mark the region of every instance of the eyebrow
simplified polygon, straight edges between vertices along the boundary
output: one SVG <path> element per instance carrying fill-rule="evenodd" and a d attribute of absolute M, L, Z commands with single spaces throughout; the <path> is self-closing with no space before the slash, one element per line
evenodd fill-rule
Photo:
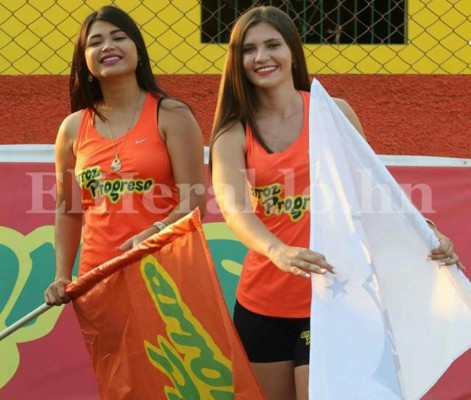
<path fill-rule="evenodd" d="M 102 36 L 102 34 L 96 34 L 91 36 L 86 40 L 92 40 L 90 39 L 98 38 Z M 114 31 L 113 29 L 110 33 L 111 35 L 121 32 L 125 32 L 121 29 L 116 29 Z"/>

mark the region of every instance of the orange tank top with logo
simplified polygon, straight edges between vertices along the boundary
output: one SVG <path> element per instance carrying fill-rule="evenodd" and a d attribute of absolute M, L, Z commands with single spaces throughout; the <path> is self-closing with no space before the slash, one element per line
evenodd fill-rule
<path fill-rule="evenodd" d="M 157 110 L 158 99 L 147 93 L 138 121 L 128 133 L 114 141 L 114 147 L 111 140 L 102 136 L 96 131 L 94 123 L 94 113 L 90 109 L 84 110 L 81 119 L 75 150 L 76 159 L 75 174 L 81 189 L 81 201 L 85 216 L 83 229 L 79 271 L 80 275 L 108 260 L 122 253 L 115 248 L 134 235 L 149 227 L 153 222 L 163 219 L 178 205 L 178 195 L 168 151 L 158 131 Z M 115 155 L 114 148 L 118 151 L 122 166 L 119 171 L 113 172 L 111 165 Z"/>
<path fill-rule="evenodd" d="M 253 135 L 249 127 L 246 127 L 246 162 L 252 199 L 256 214 L 270 231 L 288 245 L 309 248 L 310 224 L 310 188 L 309 165 L 309 92 L 301 92 L 304 105 L 304 113 L 302 130 L 298 138 L 282 152 L 268 153 Z M 311 280 L 283 272 L 272 263 L 268 258 L 249 250 L 245 259 L 237 291 L 237 299 L 246 308 L 259 314 L 276 317 L 297 318 L 309 317 L 311 298 Z"/>

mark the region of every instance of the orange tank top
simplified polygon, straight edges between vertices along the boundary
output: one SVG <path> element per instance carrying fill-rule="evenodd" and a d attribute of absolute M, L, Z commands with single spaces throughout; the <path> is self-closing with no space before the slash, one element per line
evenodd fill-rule
<path fill-rule="evenodd" d="M 309 92 L 302 92 L 304 107 L 304 114 L 302 131 L 297 139 L 283 151 L 275 153 L 269 153 L 264 149 L 253 135 L 249 127 L 246 127 L 246 164 L 249 171 L 249 183 L 256 214 L 270 231 L 288 245 L 303 247 L 309 247 L 310 225 L 310 202 L 309 155 L 308 151 L 309 137 Z M 283 272 L 267 258 L 249 250 L 245 259 L 237 291 L 237 299 L 243 306 L 252 311 L 264 315 L 277 317 L 298 318 L 310 317 L 311 280 Z"/>
<path fill-rule="evenodd" d="M 115 248 L 132 236 L 147 228 L 154 222 L 165 218 L 178 203 L 178 194 L 173 174 L 170 157 L 158 130 L 157 113 L 157 98 L 147 93 L 138 121 L 128 133 L 114 141 L 115 148 L 119 151 L 119 157 L 123 166 L 119 172 L 112 172 L 111 163 L 115 155 L 111 140 L 100 135 L 96 130 L 94 124 L 94 113 L 89 109 L 83 111 L 75 147 L 76 160 L 75 174 L 81 188 L 82 204 L 85 214 L 85 218 L 82 234 L 79 275 L 122 253 Z"/>

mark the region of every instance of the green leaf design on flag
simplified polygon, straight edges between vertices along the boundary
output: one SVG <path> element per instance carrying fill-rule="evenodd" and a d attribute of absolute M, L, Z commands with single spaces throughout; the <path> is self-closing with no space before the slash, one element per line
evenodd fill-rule
<path fill-rule="evenodd" d="M 0 227 L 0 330 L 3 330 L 45 302 L 42 294 L 54 277 L 54 226 L 43 226 L 36 229 L 26 236 L 14 230 L 6 227 Z M 0 359 L 4 361 L 0 370 L 0 388 L 6 385 L 15 374 L 20 364 L 20 355 L 18 344 L 36 340 L 48 334 L 54 327 L 63 307 L 55 307 L 24 326 L 0 342 Z"/>
<path fill-rule="evenodd" d="M 247 248 L 243 245 L 230 229 L 225 222 L 219 222 L 215 223 L 207 223 L 203 225 L 204 231 L 221 285 L 228 308 L 232 316 L 235 301 L 235 292 L 242 267 L 243 261 L 247 252 Z"/>

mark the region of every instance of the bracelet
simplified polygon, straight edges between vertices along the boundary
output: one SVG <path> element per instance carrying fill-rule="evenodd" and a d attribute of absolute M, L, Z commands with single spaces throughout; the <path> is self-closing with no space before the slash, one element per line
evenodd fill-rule
<path fill-rule="evenodd" d="M 160 231 L 159 232 L 166 228 L 167 226 L 167 224 L 161 221 L 153 222 L 151 226 L 156 228 Z"/>
<path fill-rule="evenodd" d="M 432 229 L 437 230 L 437 228 L 434 222 L 431 220 L 427 218 L 425 218 L 425 220 L 429 225 Z"/>

